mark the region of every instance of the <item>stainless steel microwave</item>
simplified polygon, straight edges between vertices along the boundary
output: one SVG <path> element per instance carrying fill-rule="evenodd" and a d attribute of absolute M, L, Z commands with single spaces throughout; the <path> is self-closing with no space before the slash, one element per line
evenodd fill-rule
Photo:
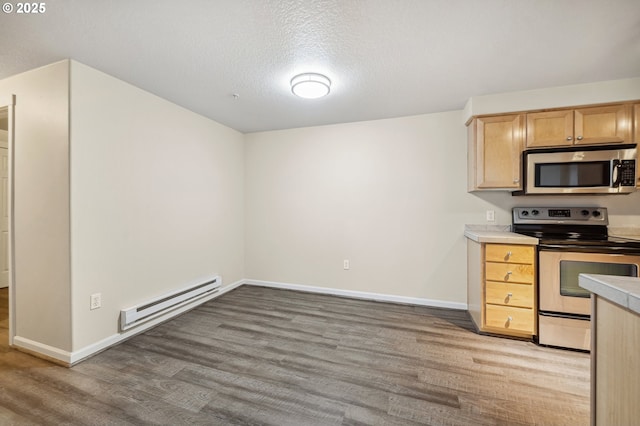
<path fill-rule="evenodd" d="M 524 174 L 524 193 L 529 194 L 624 194 L 636 191 L 637 155 L 636 145 L 570 148 L 525 151 L 523 158 Z"/>

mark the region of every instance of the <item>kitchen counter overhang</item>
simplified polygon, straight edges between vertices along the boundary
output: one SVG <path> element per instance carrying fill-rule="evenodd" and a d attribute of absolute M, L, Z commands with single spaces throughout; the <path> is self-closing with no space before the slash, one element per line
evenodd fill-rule
<path fill-rule="evenodd" d="M 473 241 L 480 243 L 515 244 L 522 245 L 538 245 L 538 240 L 537 238 L 515 233 L 510 231 L 510 226 L 506 226 L 502 227 L 498 226 L 466 225 L 464 232 L 465 237 Z"/>
<path fill-rule="evenodd" d="M 598 296 L 640 315 L 640 278 L 632 277 L 589 274 L 579 274 L 579 286 Z"/>

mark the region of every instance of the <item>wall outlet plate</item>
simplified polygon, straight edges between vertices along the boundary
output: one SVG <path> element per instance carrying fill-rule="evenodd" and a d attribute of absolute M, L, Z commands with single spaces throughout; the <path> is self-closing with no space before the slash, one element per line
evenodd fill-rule
<path fill-rule="evenodd" d="M 495 222 L 495 210 L 487 210 L 486 213 L 486 220 L 490 222 Z"/>
<path fill-rule="evenodd" d="M 350 261 L 347 259 L 346 258 L 343 262 L 343 269 L 345 270 L 349 270 L 350 268 Z"/>
<path fill-rule="evenodd" d="M 95 293 L 90 296 L 90 310 L 94 310 L 100 308 L 101 306 L 101 293 Z"/>

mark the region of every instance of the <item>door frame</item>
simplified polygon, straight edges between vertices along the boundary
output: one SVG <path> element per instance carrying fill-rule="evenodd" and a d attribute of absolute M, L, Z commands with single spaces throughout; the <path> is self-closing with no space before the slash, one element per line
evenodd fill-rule
<path fill-rule="evenodd" d="M 16 302 L 14 256 L 14 192 L 14 164 L 15 122 L 15 113 L 16 95 L 0 95 L 0 109 L 7 108 L 8 120 L 8 183 L 7 188 L 8 192 L 7 196 L 8 206 L 8 262 L 9 272 L 8 276 L 9 306 L 9 345 L 13 345 L 14 339 L 16 332 Z"/>

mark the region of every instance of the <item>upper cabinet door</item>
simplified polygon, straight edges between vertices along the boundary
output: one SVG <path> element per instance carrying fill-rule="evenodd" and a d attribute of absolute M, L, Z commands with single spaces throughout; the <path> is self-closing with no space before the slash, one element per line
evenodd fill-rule
<path fill-rule="evenodd" d="M 524 135 L 524 113 L 515 115 L 504 115 L 479 118 L 473 121 L 476 126 L 475 131 L 476 171 L 476 189 L 521 189 L 522 185 L 520 178 L 521 174 L 521 164 L 520 157 L 523 149 Z"/>
<path fill-rule="evenodd" d="M 635 104 L 633 107 L 633 124 L 634 130 L 632 143 L 640 143 L 640 104 Z M 637 163 L 636 168 L 636 187 L 640 190 L 640 168 Z"/>
<path fill-rule="evenodd" d="M 633 107 L 633 117 L 634 134 L 633 138 L 632 143 L 640 143 L 640 104 L 635 104 Z"/>
<path fill-rule="evenodd" d="M 589 144 L 622 143 L 631 141 L 631 105 L 627 104 L 625 105 L 617 105 L 598 107 L 583 108 L 575 110 L 575 130 L 574 132 L 575 144 Z"/>
<path fill-rule="evenodd" d="M 573 144 L 573 133 L 574 121 L 573 110 L 561 110 L 554 111 L 531 113 L 526 114 L 527 120 L 526 143 L 527 148 L 565 146 Z"/>

